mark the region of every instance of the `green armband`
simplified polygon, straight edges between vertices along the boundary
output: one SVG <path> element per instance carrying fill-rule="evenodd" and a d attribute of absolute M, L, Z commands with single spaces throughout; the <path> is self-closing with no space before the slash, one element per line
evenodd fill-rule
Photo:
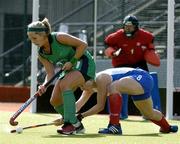
<path fill-rule="evenodd" d="M 76 64 L 78 60 L 78 59 L 74 57 L 69 61 L 74 65 L 76 65 Z"/>

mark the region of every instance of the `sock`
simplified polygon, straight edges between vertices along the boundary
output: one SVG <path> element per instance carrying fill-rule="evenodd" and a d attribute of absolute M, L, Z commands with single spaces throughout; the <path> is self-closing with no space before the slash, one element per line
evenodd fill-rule
<path fill-rule="evenodd" d="M 54 106 L 55 111 L 63 116 L 61 117 L 64 117 L 64 109 L 63 104 L 55 107 Z"/>
<path fill-rule="evenodd" d="M 152 120 L 151 121 L 162 128 L 163 130 L 168 131 L 169 131 L 170 127 L 169 123 L 167 121 L 163 115 L 162 118 L 160 121 Z"/>
<path fill-rule="evenodd" d="M 122 107 L 122 99 L 121 95 L 117 94 L 113 94 L 109 96 L 110 111 L 110 124 L 114 124 L 117 125 L 119 124 L 119 118 Z"/>
<path fill-rule="evenodd" d="M 77 119 L 75 115 L 76 110 L 75 107 L 75 98 L 74 94 L 72 90 L 68 90 L 63 92 L 64 106 L 64 121 L 67 122 L 71 122 L 69 123 L 73 124 L 77 122 Z"/>

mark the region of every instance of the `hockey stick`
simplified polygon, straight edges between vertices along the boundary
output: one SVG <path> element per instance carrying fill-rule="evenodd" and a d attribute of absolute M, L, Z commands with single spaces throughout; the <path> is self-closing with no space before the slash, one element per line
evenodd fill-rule
<path fill-rule="evenodd" d="M 37 96 L 39 96 L 38 92 L 36 92 L 35 95 L 34 95 L 27 100 L 13 115 L 10 119 L 9 122 L 12 126 L 14 126 L 18 125 L 18 122 L 14 120 L 29 106 L 29 105 L 31 102 L 37 98 Z M 60 73 L 62 73 L 62 70 L 58 71 L 45 85 L 46 88 L 54 81 L 57 76 L 59 76 Z"/>
<path fill-rule="evenodd" d="M 40 127 L 45 126 L 54 125 L 54 122 L 50 122 L 50 123 L 39 124 L 28 126 L 21 128 L 21 131 L 27 129 Z M 11 130 L 10 132 L 12 133 L 19 132 L 18 130 L 20 127 L 19 128 Z"/>
<path fill-rule="evenodd" d="M 45 126 L 54 125 L 54 122 L 49 122 L 51 123 L 38 124 L 24 127 L 21 129 L 23 130 L 27 129 L 40 127 Z M 9 132 L 13 133 L 18 132 L 18 128 L 16 129 L 14 129 Z"/>
<path fill-rule="evenodd" d="M 37 127 L 48 126 L 52 125 L 59 126 L 63 124 L 64 123 L 63 118 L 60 118 L 58 119 L 48 123 L 38 124 L 33 125 L 24 127 L 21 128 L 21 127 L 11 130 L 10 133 L 20 132 L 17 130 L 20 129 L 21 129 L 21 132 L 26 129 L 37 128 Z"/>

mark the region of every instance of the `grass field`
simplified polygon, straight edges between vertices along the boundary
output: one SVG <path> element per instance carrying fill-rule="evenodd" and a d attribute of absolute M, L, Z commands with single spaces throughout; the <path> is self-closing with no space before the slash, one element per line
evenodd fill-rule
<path fill-rule="evenodd" d="M 97 133 L 98 129 L 106 126 L 108 122 L 108 115 L 96 115 L 88 117 L 83 120 L 83 123 L 86 129 L 86 133 L 82 135 L 73 135 L 67 136 L 56 133 L 57 126 L 48 126 L 36 128 L 28 129 L 24 130 L 22 134 L 12 133 L 8 132 L 16 127 L 9 126 L 9 119 L 13 113 L 11 112 L 6 112 L 0 111 L 0 144 L 180 144 L 180 132 L 176 133 L 164 134 L 159 134 L 159 127 L 151 123 L 152 122 L 144 121 L 141 117 L 133 116 L 129 116 L 128 120 L 121 121 L 123 131 L 123 135 L 119 136 L 111 135 L 102 135 Z M 27 126 L 36 124 L 45 123 L 49 122 L 57 118 L 57 114 L 44 114 L 46 113 L 38 114 L 32 114 L 27 112 L 23 112 L 17 119 L 19 126 Z M 178 125 L 180 128 L 180 121 L 171 120 L 170 123 Z"/>

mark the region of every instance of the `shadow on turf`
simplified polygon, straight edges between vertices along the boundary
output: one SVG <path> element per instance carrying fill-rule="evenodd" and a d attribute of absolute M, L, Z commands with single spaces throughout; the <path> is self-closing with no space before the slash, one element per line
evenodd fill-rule
<path fill-rule="evenodd" d="M 150 121 L 145 119 L 139 120 L 129 119 L 125 119 L 120 121 L 134 122 L 145 122 L 146 123 Z"/>
<path fill-rule="evenodd" d="M 93 134 L 80 134 L 72 135 L 68 135 L 56 134 L 58 135 L 54 135 L 44 136 L 44 138 L 59 138 L 57 137 L 64 138 L 68 138 L 66 137 L 71 138 L 91 138 L 104 137 L 108 135 Z"/>
<path fill-rule="evenodd" d="M 141 136 L 148 137 L 162 137 L 158 134 L 160 133 L 149 133 L 147 134 L 130 134 L 116 135 L 110 135 L 106 134 L 108 135 L 100 134 L 84 134 L 70 135 L 63 135 L 59 134 L 55 135 L 44 136 L 44 138 L 57 138 L 59 137 L 64 138 L 68 138 L 66 137 L 71 138 L 95 138 L 100 137 L 115 136 L 119 136 L 117 137 L 122 136 L 139 136 L 143 137 Z"/>
<path fill-rule="evenodd" d="M 121 136 L 138 136 L 151 137 L 160 137 L 162 136 L 158 134 L 160 133 L 148 133 L 146 134 L 124 134 Z"/>

